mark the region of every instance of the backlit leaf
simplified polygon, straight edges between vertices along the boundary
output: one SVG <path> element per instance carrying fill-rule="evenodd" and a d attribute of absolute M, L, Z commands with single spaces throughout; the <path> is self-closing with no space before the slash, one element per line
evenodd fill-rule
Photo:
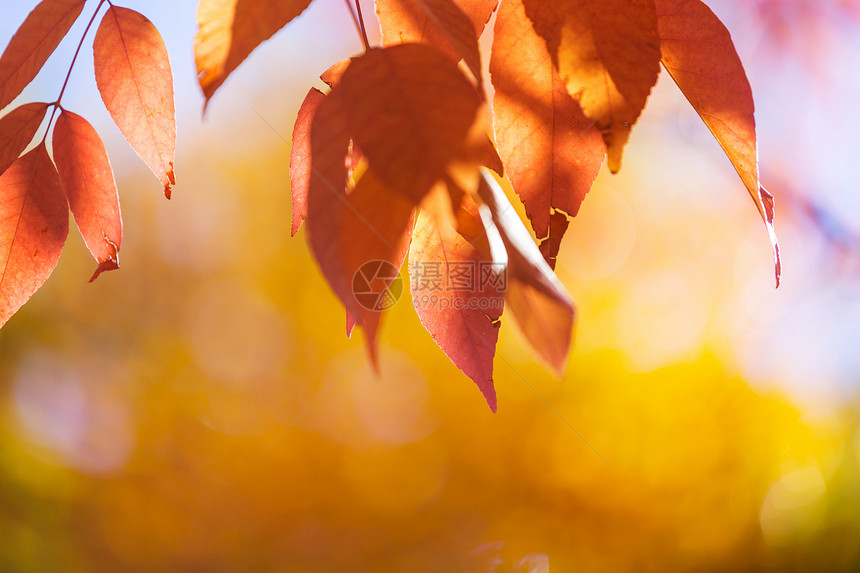
<path fill-rule="evenodd" d="M 452 163 L 475 154 L 470 136 L 479 114 L 481 99 L 477 91 L 452 61 L 430 47 L 417 44 L 404 44 L 382 49 L 374 49 L 354 59 L 326 99 L 341 117 L 347 140 L 351 138 L 367 159 L 369 166 L 391 190 L 402 194 L 418 204 L 437 181 L 441 180 Z"/>
<path fill-rule="evenodd" d="M 9 319 L 47 280 L 56 266 L 68 233 L 68 205 L 56 169 L 50 159 L 43 143 L 19 159 L 0 177 L 0 326 L 4 325 Z"/>
<path fill-rule="evenodd" d="M 380 23 L 383 45 L 387 46 L 412 42 L 430 45 L 453 57 L 455 61 L 463 59 L 480 86 L 482 79 L 482 70 L 478 38 L 496 5 L 497 0 L 377 0 L 377 11 Z"/>
<path fill-rule="evenodd" d="M 489 246 L 477 208 L 467 196 L 457 213 L 458 229 L 454 232 L 446 232 L 440 229 L 435 218 L 422 213 L 416 222 L 409 254 L 409 267 L 413 304 L 422 324 L 453 363 L 477 384 L 492 411 L 496 411 L 497 403 L 493 380 L 493 362 L 504 303 L 504 292 L 497 281 Z M 464 279 L 471 283 L 460 284 Z"/>
<path fill-rule="evenodd" d="M 103 271 L 119 269 L 118 253 L 122 240 L 122 222 L 116 184 L 104 145 L 95 130 L 84 118 L 64 109 L 57 121 L 53 136 L 53 154 L 62 184 L 67 196 L 72 213 L 88 248 L 98 262 L 98 266 L 91 280 L 95 280 Z"/>
<path fill-rule="evenodd" d="M 506 301 L 524 335 L 536 352 L 562 377 L 570 349 L 575 316 L 575 311 L 571 297 L 547 263 L 503 191 L 491 174 L 485 171 L 478 192 L 492 214 L 492 220 L 499 232 L 507 250 L 508 262 L 508 285 Z"/>
<path fill-rule="evenodd" d="M 292 137 L 290 163 L 290 175 L 292 202 L 292 220 L 291 233 L 294 237 L 307 217 L 307 198 L 311 175 L 311 128 L 316 112 L 324 98 L 324 94 L 315 88 L 311 88 L 301 106 L 294 127 Z"/>
<path fill-rule="evenodd" d="M 167 52 L 160 34 L 147 18 L 135 11 L 112 5 L 103 18 L 94 41 L 94 57 L 96 81 L 102 98 L 115 123 L 134 149 L 159 179 L 164 188 L 165 195 L 170 199 L 171 185 L 175 184 L 174 167 L 176 128 L 173 80 Z"/>
<path fill-rule="evenodd" d="M 349 152 L 349 135 L 337 101 L 330 95 L 323 97 L 315 115 L 311 131 L 311 154 L 313 169 L 310 175 L 307 202 L 306 234 L 315 258 L 332 289 L 344 305 L 348 316 L 348 334 L 354 322 L 364 330 L 371 359 L 376 363 L 376 340 L 381 308 L 373 309 L 364 298 L 357 298 L 355 287 L 356 274 L 360 268 L 375 261 L 385 261 L 395 269 L 400 269 L 408 247 L 414 204 L 405 196 L 394 192 L 371 170 L 367 170 L 358 181 L 355 189 L 348 193 L 348 169 L 345 159 Z"/>
<path fill-rule="evenodd" d="M 18 107 L 0 119 L 0 176 L 14 162 L 27 147 L 35 135 L 45 116 L 48 107 L 47 103 L 31 103 Z"/>
<path fill-rule="evenodd" d="M 493 104 L 495 133 L 506 174 L 523 203 L 536 235 L 553 263 L 562 237 L 567 226 L 565 214 L 575 217 L 583 199 L 592 186 L 605 156 L 605 147 L 599 132 L 568 93 L 564 81 L 555 68 L 545 43 L 536 33 L 526 14 L 522 0 L 504 0 L 496 18 L 493 49 L 490 66 L 495 93 Z"/>
<path fill-rule="evenodd" d="M 585 113 L 603 133 L 608 155 L 608 165 L 613 173 L 620 169 L 623 151 L 631 131 L 643 108 L 659 73 L 660 49 L 654 0 L 562 0 L 551 2 L 544 0 L 522 0 L 537 33 L 545 39 L 552 58 L 566 82 L 568 91 L 580 104 Z"/>
<path fill-rule="evenodd" d="M 663 65 L 721 145 L 739 174 L 765 222 L 773 248 L 776 280 L 778 286 L 781 272 L 779 247 L 773 226 L 773 197 L 760 185 L 753 97 L 749 83 L 728 31 L 713 12 L 700 0 L 656 0 Z"/>
<path fill-rule="evenodd" d="M 28 16 L 10 41 L 0 60 L 0 110 L 12 102 L 35 77 L 72 26 L 84 7 L 85 0 L 42 0 Z"/>
<path fill-rule="evenodd" d="M 250 54 L 254 49 L 303 12 L 313 0 L 199 0 L 197 18 L 199 29 L 195 38 L 194 50 L 199 82 L 207 103 L 224 81 Z"/>

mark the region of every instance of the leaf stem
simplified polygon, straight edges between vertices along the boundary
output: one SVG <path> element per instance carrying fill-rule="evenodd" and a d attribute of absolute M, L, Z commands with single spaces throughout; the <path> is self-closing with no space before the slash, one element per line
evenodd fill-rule
<path fill-rule="evenodd" d="M 357 12 L 357 18 L 360 25 L 360 31 L 363 43 L 366 51 L 370 50 L 370 46 L 362 13 L 361 5 L 360 0 L 355 0 L 355 4 Z"/>
<path fill-rule="evenodd" d="M 344 0 L 345 4 L 346 4 L 355 25 L 357 31 L 362 38 L 363 42 L 363 38 L 361 30 L 361 26 L 358 17 L 352 4 L 349 0 Z"/>
<path fill-rule="evenodd" d="M 62 98 L 68 86 L 72 72 L 81 50 L 84 42 L 102 6 L 107 1 L 109 4 L 109 0 L 100 0 L 95 11 L 87 25 L 75 52 L 71 62 L 70 67 L 56 101 L 50 104 L 54 106 L 51 116 L 49 120 L 47 129 L 43 138 L 42 143 L 46 140 L 57 111 L 61 106 Z"/>

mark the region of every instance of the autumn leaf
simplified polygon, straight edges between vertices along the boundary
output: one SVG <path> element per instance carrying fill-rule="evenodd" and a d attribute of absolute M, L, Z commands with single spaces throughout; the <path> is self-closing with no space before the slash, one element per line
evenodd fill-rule
<path fill-rule="evenodd" d="M 307 198 L 311 176 L 311 128 L 317 110 L 324 99 L 325 95 L 315 88 L 311 88 L 301 106 L 294 127 L 292 137 L 290 163 L 290 173 L 292 204 L 292 220 L 291 233 L 294 237 L 307 217 Z"/>
<path fill-rule="evenodd" d="M 335 187 L 330 187 L 315 174 L 311 177 L 317 181 L 310 186 L 307 232 L 309 242 L 322 271 L 333 290 L 345 306 L 347 313 L 347 331 L 349 335 L 356 324 L 364 330 L 371 361 L 377 365 L 377 334 L 382 311 L 387 309 L 385 298 L 405 258 L 409 245 L 414 207 L 406 198 L 389 190 L 372 171 L 366 171 L 349 194 Z"/>
<path fill-rule="evenodd" d="M 377 12 L 379 19 L 383 45 L 387 46 L 405 43 L 422 43 L 435 47 L 456 61 L 463 59 L 480 87 L 483 78 L 478 38 L 496 6 L 497 0 L 376 0 Z"/>
<path fill-rule="evenodd" d="M 165 194 L 170 199 L 171 186 L 175 184 L 174 167 L 176 128 L 173 80 L 167 51 L 160 35 L 152 23 L 136 11 L 111 5 L 103 18 L 94 41 L 94 60 L 97 85 L 105 105 L 117 126 L 131 145 L 158 178 L 163 186 Z"/>
<path fill-rule="evenodd" d="M 605 148 L 600 134 L 568 93 L 563 79 L 555 68 L 545 43 L 535 32 L 521 0 L 503 0 L 496 18 L 490 70 L 495 91 L 493 105 L 496 140 L 509 180 L 522 201 L 533 228 L 549 261 L 554 264 L 562 236 L 567 227 L 567 215 L 575 217 L 583 199 L 590 189 L 604 160 Z"/>
<path fill-rule="evenodd" d="M 561 240 L 566 232 L 570 224 L 570 220 L 564 212 L 556 211 L 551 214 L 547 237 L 539 243 L 539 248 L 545 259 L 551 268 L 555 269 L 560 248 Z"/>
<path fill-rule="evenodd" d="M 554 2 L 543 0 L 522 0 L 539 36 L 544 38 L 553 60 L 566 82 L 568 92 L 579 102 L 587 117 L 595 121 L 596 127 L 602 131 L 607 148 L 609 169 L 614 173 L 620 170 L 623 151 L 631 131 L 643 108 L 659 73 L 660 49 L 654 0 L 562 0 Z"/>
<path fill-rule="evenodd" d="M 84 7 L 85 0 L 42 0 L 28 16 L 10 41 L 0 60 L 0 110 L 12 102 L 35 77 L 74 23 Z"/>
<path fill-rule="evenodd" d="M 503 191 L 489 171 L 485 171 L 477 192 L 492 213 L 492 222 L 498 230 L 507 251 L 508 265 L 508 286 L 506 294 L 506 301 L 521 330 L 531 345 L 559 376 L 563 374 L 570 348 L 575 315 L 572 299 L 560 281 L 547 263 Z"/>
<path fill-rule="evenodd" d="M 0 178 L 0 328 L 36 292 L 49 277 L 56 266 L 68 233 L 68 206 L 57 172 L 47 153 L 46 147 L 42 144 L 14 162 Z"/>
<path fill-rule="evenodd" d="M 393 269 L 399 269 L 406 255 L 414 205 L 408 197 L 390 189 L 372 169 L 366 169 L 352 190 L 349 183 L 350 132 L 342 109 L 333 92 L 320 97 L 311 127 L 310 158 L 312 168 L 308 176 L 306 235 L 315 258 L 328 282 L 346 309 L 348 334 L 357 323 L 364 330 L 370 357 L 376 363 L 376 339 L 381 309 L 370 308 L 356 297 L 355 275 L 364 264 L 385 260 Z"/>
<path fill-rule="evenodd" d="M 247 58 L 254 49 L 303 12 L 310 4 L 312 0 L 199 0 L 197 21 L 199 28 L 195 38 L 194 49 L 199 83 L 208 102 L 230 74 Z"/>
<path fill-rule="evenodd" d="M 35 135 L 46 114 L 48 103 L 29 103 L 15 109 L 0 119 L 0 175 L 23 153 Z"/>
<path fill-rule="evenodd" d="M 759 182 L 758 156 L 752 91 L 728 30 L 711 10 L 700 0 L 656 0 L 663 65 L 725 151 L 754 201 L 766 225 L 773 249 L 777 287 L 780 281 L 781 267 L 779 247 L 774 230 L 773 198 Z"/>
<path fill-rule="evenodd" d="M 367 159 L 369 166 L 388 188 L 409 198 L 417 205 L 437 181 L 441 180 L 452 163 L 475 154 L 470 134 L 478 118 L 481 101 L 479 94 L 454 63 L 433 48 L 417 44 L 404 44 L 382 49 L 373 49 L 354 59 L 326 99 L 326 104 L 340 116 L 347 143 L 350 137 Z"/>
<path fill-rule="evenodd" d="M 66 193 L 72 213 L 88 248 L 98 262 L 98 266 L 90 282 L 96 279 L 103 271 L 119 269 L 118 253 L 122 240 L 122 222 L 116 185 L 104 145 L 94 129 L 83 117 L 63 109 L 58 119 L 53 133 L 53 153 L 62 185 Z"/>
<path fill-rule="evenodd" d="M 440 229 L 435 218 L 423 213 L 417 218 L 409 254 L 409 267 L 413 304 L 421 322 L 436 343 L 456 366 L 475 382 L 493 412 L 497 411 L 497 400 L 493 382 L 493 363 L 504 302 L 503 276 L 495 273 L 500 270 L 494 263 L 477 206 L 465 195 L 464 201 L 457 212 L 458 228 L 450 232 Z M 463 270 L 469 284 L 456 284 L 451 280 L 451 276 L 462 276 Z"/>

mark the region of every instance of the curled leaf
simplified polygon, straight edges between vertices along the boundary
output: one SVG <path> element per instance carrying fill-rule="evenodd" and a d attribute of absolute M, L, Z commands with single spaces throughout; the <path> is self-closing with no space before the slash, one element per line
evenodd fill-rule
<path fill-rule="evenodd" d="M 292 220 L 291 233 L 294 237 L 307 217 L 307 200 L 311 176 L 312 165 L 311 160 L 311 127 L 317 110 L 325 97 L 323 93 L 315 88 L 311 88 L 301 106 L 293 129 L 290 160 L 290 174 L 292 205 Z"/>
<path fill-rule="evenodd" d="M 545 260 L 501 188 L 488 171 L 483 171 L 483 177 L 478 188 L 478 194 L 489 208 L 495 225 L 507 250 L 508 262 L 508 286 L 506 301 L 524 335 L 535 350 L 556 372 L 559 376 L 563 375 L 572 340 L 575 312 L 571 297 Z"/>
<path fill-rule="evenodd" d="M 94 281 L 103 271 L 119 269 L 118 254 L 122 240 L 122 223 L 117 188 L 105 147 L 95 130 L 84 118 L 64 109 L 56 123 L 53 138 L 53 153 L 62 185 L 66 193 L 72 213 L 88 248 L 99 264 L 90 282 Z"/>
<path fill-rule="evenodd" d="M 173 79 L 167 51 L 162 39 L 154 25 L 145 17 L 136 11 L 112 5 L 103 17 L 94 41 L 94 59 L 96 82 L 103 101 L 115 123 L 133 148 L 158 178 L 163 186 L 166 197 L 170 198 L 171 186 L 175 184 L 174 167 L 176 128 Z"/>
<path fill-rule="evenodd" d="M 56 266 L 68 233 L 68 206 L 57 172 L 47 153 L 46 147 L 42 144 L 14 162 L 0 178 L 0 328 L 39 289 L 50 276 Z"/>

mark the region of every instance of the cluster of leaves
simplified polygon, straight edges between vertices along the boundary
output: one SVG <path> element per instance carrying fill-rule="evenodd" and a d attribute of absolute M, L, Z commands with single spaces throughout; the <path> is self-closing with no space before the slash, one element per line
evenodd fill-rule
<path fill-rule="evenodd" d="M 69 230 L 69 208 L 98 266 L 90 281 L 95 280 L 103 271 L 118 269 L 123 228 L 116 185 L 104 144 L 88 120 L 62 107 L 62 97 L 68 83 L 68 75 L 57 99 L 52 103 L 26 103 L 0 118 L 0 327 L 38 290 L 55 269 Z M 155 26 L 140 13 L 99 0 L 75 54 L 75 61 L 86 36 L 105 4 L 109 5 L 101 19 L 93 43 L 95 79 L 104 104 L 123 135 L 160 180 L 168 197 L 174 180 L 175 121 L 173 80 L 166 48 Z M 80 16 L 86 4 L 85 0 L 42 0 L 24 21 L 0 58 L 0 110 L 10 105 L 34 78 Z M 35 139 L 51 107 L 52 111 L 42 140 Z M 53 161 L 46 143 L 50 132 Z"/>
<path fill-rule="evenodd" d="M 620 170 L 624 148 L 663 65 L 727 153 L 765 221 L 773 244 L 778 284 L 779 256 L 773 229 L 773 198 L 760 186 L 751 90 L 728 31 L 702 0 L 375 0 L 383 46 L 370 47 L 359 2 L 346 2 L 366 47 L 364 53 L 334 65 L 321 76 L 329 91 L 309 90 L 294 127 L 291 165 L 294 235 L 304 223 L 310 247 L 326 279 L 347 310 L 347 332 L 360 325 L 374 364 L 381 314 L 360 304 L 353 291 L 354 276 L 369 261 L 386 261 L 398 270 L 409 255 L 413 300 L 422 323 L 449 358 L 479 386 L 492 410 L 496 410 L 493 364 L 503 300 L 531 345 L 556 372 L 564 371 L 575 317 L 572 299 L 553 272 L 561 240 L 605 161 L 612 172 Z M 208 103 L 229 75 L 262 43 L 301 14 L 313 0 L 200 0 L 195 48 L 199 82 Z M 105 83 L 152 89 L 139 75 L 166 71 L 166 55 L 116 49 L 126 68 L 100 54 L 101 30 L 96 40 L 96 75 L 104 100 L 126 135 L 168 187 L 167 124 L 169 70 L 155 81 L 162 107 L 145 98 L 133 109 L 118 108 Z M 455 265 L 483 263 L 506 277 L 468 289 L 450 289 L 447 305 L 421 302 L 420 269 L 441 268 L 445 284 L 451 284 Z M 13 235 L 0 262 L 9 276 L 44 256 Z M 493 14 L 497 12 L 489 65 L 494 97 L 488 102 L 479 39 Z M 23 220 L 27 211 L 6 200 L 7 189 L 27 172 L 26 155 L 2 182 L 4 216 Z M 537 242 L 516 215 L 498 180 L 505 176 L 524 205 Z M 66 32 L 58 25 L 43 33 L 28 32 L 26 23 L 7 51 L 25 39 L 33 45 L 47 36 L 57 40 Z M 125 34 L 120 24 L 142 18 L 112 6 L 113 36 Z M 46 0 L 42 5 L 67 7 L 69 26 L 84 2 Z M 0 282 L 0 297 L 20 300 L 21 286 Z M 151 29 L 128 34 L 129 40 L 154 44 L 158 35 Z M 142 151 L 134 135 L 145 126 L 157 135 Z M 95 237 L 118 247 L 118 239 L 105 233 Z M 146 121 L 135 113 L 143 110 L 160 119 Z M 0 133 L 1 144 L 13 130 L 4 126 Z M 24 181 L 27 190 L 45 187 Z M 46 165 L 46 153 L 33 155 Z M 45 278 L 27 283 L 35 289 Z M 94 160 L 79 163 L 92 169 Z"/>
<path fill-rule="evenodd" d="M 364 329 L 370 356 L 375 360 L 380 314 L 357 303 L 351 287 L 355 273 L 369 260 L 386 260 L 399 269 L 408 252 L 415 308 L 424 326 L 448 357 L 479 386 L 492 410 L 497 406 L 491 373 L 502 309 L 491 305 L 428 305 L 419 300 L 421 278 L 412 270 L 440 264 L 449 280 L 456 263 L 492 261 L 507 267 L 508 287 L 501 293 L 492 285 L 452 296 L 484 299 L 503 298 L 527 339 L 548 364 L 561 373 L 569 351 L 574 317 L 573 302 L 552 271 L 563 235 L 606 159 L 612 173 L 620 169 L 624 147 L 663 65 L 728 154 L 766 222 L 773 244 L 778 282 L 779 256 L 773 229 L 773 199 L 759 184 L 752 93 L 727 29 L 701 0 L 376 0 L 383 45 L 332 67 L 320 77 L 332 89 L 326 94 L 311 88 L 300 110 L 294 130 L 291 163 L 294 235 L 305 222 L 310 246 L 328 282 L 347 310 L 348 332 L 356 324 Z M 202 0 L 196 49 L 198 69 L 207 100 L 251 51 L 307 8 L 311 0 L 246 3 Z M 495 94 L 491 102 L 495 145 L 486 137 L 486 98 L 479 38 L 495 10 L 497 14 L 489 66 Z M 495 177 L 505 175 L 522 201 L 541 250 L 517 217 Z M 363 31 L 359 2 L 355 19 Z"/>

